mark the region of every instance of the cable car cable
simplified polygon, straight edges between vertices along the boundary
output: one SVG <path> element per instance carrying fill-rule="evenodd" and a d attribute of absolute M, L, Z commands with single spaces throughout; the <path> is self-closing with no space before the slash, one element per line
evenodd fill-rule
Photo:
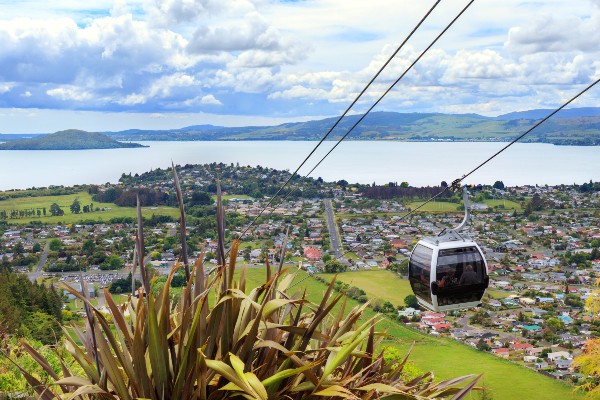
<path fill-rule="evenodd" d="M 359 119 L 348 131 L 329 151 L 311 170 L 306 176 L 309 176 L 329 155 L 362 121 L 383 99 L 399 82 L 412 68 L 431 48 L 461 16 L 474 2 L 476 0 L 471 0 L 461 11 L 430 44 L 413 62 L 402 74 L 380 97 Z"/>
<path fill-rule="evenodd" d="M 311 175 L 314 170 L 321 165 L 321 164 L 337 147 L 364 119 L 383 99 L 416 64 L 431 48 L 460 17 L 474 2 L 476 0 L 471 0 L 451 22 L 446 27 L 429 45 L 405 70 L 400 76 L 378 99 L 357 121 L 347 132 L 344 136 L 341 137 L 338 141 L 305 176 L 307 177 Z M 283 203 L 293 191 L 290 191 L 286 197 L 280 202 Z"/>
<path fill-rule="evenodd" d="M 497 156 L 509 147 L 511 146 L 524 137 L 536 128 L 546 121 L 572 102 L 592 88 L 600 82 L 600 77 L 597 80 L 593 82 L 565 103 L 560 107 L 555 110 L 537 123 L 525 132 L 516 138 L 507 145 L 487 159 L 469 172 L 458 179 L 452 182 L 452 186 L 456 188 L 456 184 L 461 182 Z"/>
<path fill-rule="evenodd" d="M 311 151 L 277 192 L 272 197 L 268 203 L 259 213 L 243 232 L 239 237 L 243 237 L 268 207 L 270 207 L 274 200 L 288 184 L 314 153 L 338 125 L 376 79 L 383 71 L 423 23 L 434 10 L 441 1 L 442 0 L 437 0 L 434 4 L 413 29 L 388 59 L 380 68 L 373 78 L 368 83 L 354 100 L 347 108 L 342 115 L 338 118 L 334 124 L 323 137 L 319 142 Z"/>
<path fill-rule="evenodd" d="M 335 149 L 364 119 L 383 99 L 405 76 L 416 64 L 462 15 L 476 0 L 471 0 L 437 36 L 405 70 L 400 76 L 379 98 L 338 141 L 328 152 L 306 175 L 307 178 Z M 264 211 L 267 208 L 271 205 L 274 199 L 287 185 L 316 149 L 332 131 L 346 114 L 362 95 L 380 73 L 389 63 L 392 59 L 404 45 L 424 20 L 433 10 L 439 2 L 438 0 L 434 5 L 413 30 L 396 51 L 388 60 L 373 79 L 369 83 L 342 116 L 338 119 L 334 125 L 298 168 L 272 198 L 270 202 L 265 207 L 255 218 L 249 226 L 245 229 L 240 237 L 244 236 L 250 228 L 254 224 Z M 286 197 L 279 203 L 281 204 L 292 194 L 291 190 Z"/>

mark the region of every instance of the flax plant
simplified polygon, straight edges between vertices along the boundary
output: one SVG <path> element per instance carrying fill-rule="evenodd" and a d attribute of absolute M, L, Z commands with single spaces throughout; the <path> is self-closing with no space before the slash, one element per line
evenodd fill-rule
<path fill-rule="evenodd" d="M 71 355 L 71 366 L 63 357 L 61 374 L 55 372 L 41 354 L 23 341 L 23 348 L 52 376 L 53 384 L 43 384 L 22 368 L 25 378 L 41 399 L 79 398 L 86 399 L 190 399 L 213 400 L 240 397 L 259 400 L 276 399 L 439 399 L 443 398 L 462 399 L 474 388 L 479 376 L 471 375 L 435 383 L 431 371 L 411 381 L 402 380 L 402 372 L 408 357 L 396 363 L 385 361 L 383 352 L 375 353 L 385 335 L 375 330 L 378 317 L 367 318 L 363 316 L 367 303 L 347 311 L 345 294 L 334 292 L 332 282 L 325 291 L 319 304 L 310 304 L 302 290 L 290 290 L 296 275 L 280 265 L 272 271 L 267 259 L 264 283 L 257 288 L 247 288 L 245 268 L 236 275 L 236 262 L 240 241 L 234 240 L 229 251 L 229 258 L 211 272 L 205 268 L 203 250 L 192 266 L 187 283 L 176 302 L 170 294 L 171 281 L 180 266 L 173 267 L 163 288 L 156 294 L 141 289 L 124 304 L 118 306 L 105 288 L 104 292 L 109 315 L 103 313 L 91 304 L 84 291 L 80 293 L 65 284 L 66 289 L 87 305 L 86 331 L 73 325 L 74 337 L 66 330 L 61 349 Z M 224 213 L 218 196 L 220 252 L 223 256 Z M 138 259 L 143 259 L 143 252 L 138 242 Z"/>

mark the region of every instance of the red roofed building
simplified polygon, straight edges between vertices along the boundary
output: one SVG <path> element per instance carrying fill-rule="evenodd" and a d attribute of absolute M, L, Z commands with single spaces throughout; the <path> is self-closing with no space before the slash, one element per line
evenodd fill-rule
<path fill-rule="evenodd" d="M 528 343 L 515 343 L 510 345 L 510 349 L 520 352 L 525 351 L 534 347 L 534 346 Z"/>
<path fill-rule="evenodd" d="M 322 256 L 321 251 L 315 248 L 311 247 L 306 247 L 303 252 L 305 257 L 309 260 L 314 261 L 321 260 Z"/>
<path fill-rule="evenodd" d="M 430 326 L 432 326 L 437 324 L 441 324 L 445 322 L 445 319 L 443 318 L 422 318 L 422 322 Z"/>
<path fill-rule="evenodd" d="M 453 326 L 449 323 L 438 323 L 440 324 L 435 324 L 431 326 L 433 330 L 437 331 L 438 332 L 443 331 L 447 331 Z"/>
<path fill-rule="evenodd" d="M 504 358 L 508 358 L 510 354 L 510 350 L 506 348 L 498 348 L 496 349 L 492 349 L 492 353 Z"/>
<path fill-rule="evenodd" d="M 390 242 L 394 248 L 408 247 L 408 243 L 405 241 L 401 239 L 391 239 Z"/>

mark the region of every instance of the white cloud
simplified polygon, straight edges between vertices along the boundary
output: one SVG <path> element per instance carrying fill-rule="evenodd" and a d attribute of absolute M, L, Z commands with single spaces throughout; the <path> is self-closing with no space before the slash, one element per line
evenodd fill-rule
<path fill-rule="evenodd" d="M 147 4 L 147 8 L 153 21 L 159 24 L 166 25 L 178 24 L 193 21 L 202 16 L 209 16 L 213 17 L 222 13 L 229 9 L 240 9 L 250 11 L 254 9 L 250 2 L 242 0 L 230 0 L 226 1 L 218 0 L 166 0 L 162 1 L 158 1 Z"/>
<path fill-rule="evenodd" d="M 91 99 L 93 97 L 91 93 L 86 92 L 74 87 L 61 87 L 53 89 L 47 90 L 46 92 L 49 96 L 57 98 L 57 99 L 66 101 L 67 100 L 83 101 Z"/>
<path fill-rule="evenodd" d="M 13 84 L 7 83 L 0 83 L 0 94 L 3 94 L 9 92 L 14 86 Z"/>
<path fill-rule="evenodd" d="M 403 0 L 373 0 L 365 3 L 340 0 L 282 1 L 260 0 L 100 0 L 91 4 L 66 0 L 52 2 L 32 1 L 0 5 L 0 75 L 0 99 L 4 105 L 25 107 L 29 104 L 68 108 L 168 113 L 199 110 L 206 105 L 222 113 L 254 113 L 258 115 L 310 115 L 335 113 L 351 102 L 432 3 Z M 573 88 L 600 75 L 600 1 L 570 2 L 555 0 L 534 3 L 517 0 L 493 0 L 475 4 L 398 85 L 378 109 L 401 111 L 437 111 L 459 109 L 489 113 L 518 105 L 544 105 L 563 97 Z M 358 104 L 363 109 L 388 88 L 462 5 L 455 1 L 443 2 Z M 588 98 L 600 97 L 590 91 Z"/>
<path fill-rule="evenodd" d="M 207 95 L 206 95 L 201 98 L 200 103 L 206 105 L 222 105 L 222 102 L 220 101 L 211 94 Z"/>
<path fill-rule="evenodd" d="M 547 15 L 537 19 L 528 24 L 510 29 L 506 46 L 508 50 L 517 54 L 529 54 L 541 52 L 598 52 L 598 39 L 600 35 L 600 13 L 589 18 L 582 18 L 572 15 L 563 16 L 557 15 Z"/>
<path fill-rule="evenodd" d="M 194 77 L 191 76 L 184 73 L 179 73 L 171 75 L 163 76 L 159 78 L 152 83 L 147 91 L 148 93 L 148 97 L 157 97 L 162 98 L 170 96 L 172 94 L 173 90 L 177 88 L 194 86 L 198 84 Z"/>
<path fill-rule="evenodd" d="M 444 63 L 446 68 L 443 74 L 441 81 L 445 83 L 459 84 L 466 79 L 505 79 L 517 76 L 520 72 L 520 67 L 516 64 L 503 58 L 498 52 L 490 50 L 484 50 L 478 52 L 460 51 L 453 57 L 448 57 Z"/>
<path fill-rule="evenodd" d="M 134 94 L 136 93 L 128 95 L 122 99 L 116 100 L 117 105 L 118 104 L 130 106 L 131 105 L 137 105 L 146 103 L 147 99 L 145 95 L 139 94 Z"/>
<path fill-rule="evenodd" d="M 194 33 L 188 45 L 188 50 L 193 53 L 206 53 L 224 51 L 240 51 L 252 49 L 269 50 L 281 50 L 283 46 L 280 39 L 278 32 L 272 27 L 257 12 L 252 12 L 247 15 L 241 20 L 229 21 L 219 26 L 213 27 L 204 26 L 197 29 Z"/>

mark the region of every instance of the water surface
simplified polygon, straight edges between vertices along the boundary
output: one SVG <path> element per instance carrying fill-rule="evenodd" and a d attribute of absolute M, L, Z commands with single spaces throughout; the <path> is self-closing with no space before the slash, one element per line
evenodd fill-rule
<path fill-rule="evenodd" d="M 75 184 L 117 182 L 122 173 L 141 173 L 151 169 L 169 167 L 172 159 L 176 164 L 196 164 L 220 162 L 254 166 L 259 165 L 294 171 L 317 143 L 304 141 L 168 142 L 150 142 L 141 142 L 149 148 L 59 151 L 0 151 L 0 190 Z M 344 179 L 353 182 L 381 184 L 406 181 L 415 186 L 437 185 L 443 180 L 450 182 L 466 173 L 503 147 L 507 143 L 473 142 L 457 142 L 451 143 L 423 142 L 350 141 L 341 144 L 315 171 L 312 176 L 330 180 Z M 506 185 L 535 184 L 562 184 L 583 183 L 591 180 L 600 181 L 600 147 L 556 146 L 549 144 L 515 144 L 471 176 L 465 183 L 492 183 L 501 179 Z M 325 142 L 299 173 L 307 173 L 332 146 L 334 142 Z"/>

